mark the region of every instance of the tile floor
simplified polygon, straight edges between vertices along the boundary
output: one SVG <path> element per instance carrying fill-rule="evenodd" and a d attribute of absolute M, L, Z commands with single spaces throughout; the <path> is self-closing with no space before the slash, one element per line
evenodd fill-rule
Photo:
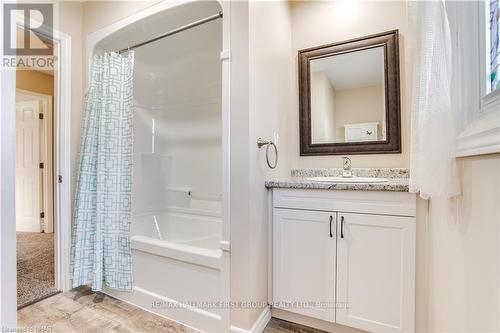
<path fill-rule="evenodd" d="M 196 333 L 197 331 L 110 297 L 100 294 L 95 294 L 89 288 L 83 287 L 64 293 L 58 294 L 26 307 L 18 311 L 18 327 L 30 332 L 36 328 L 38 332 L 59 333 L 90 333 L 95 332 L 108 333 Z M 273 318 L 265 329 L 263 333 L 323 333 L 321 331 Z"/>
<path fill-rule="evenodd" d="M 179 324 L 110 297 L 93 293 L 89 288 L 79 288 L 65 293 L 61 293 L 26 307 L 18 311 L 18 328 L 37 328 L 39 332 L 58 333 L 85 333 L 89 332 L 110 333 L 156 333 L 160 332 L 171 333 L 196 332 Z M 33 330 L 25 330 L 29 333 Z"/>
<path fill-rule="evenodd" d="M 282 320 L 273 317 L 266 327 L 263 333 L 325 333 L 327 332 L 308 327 L 293 323 Z"/>

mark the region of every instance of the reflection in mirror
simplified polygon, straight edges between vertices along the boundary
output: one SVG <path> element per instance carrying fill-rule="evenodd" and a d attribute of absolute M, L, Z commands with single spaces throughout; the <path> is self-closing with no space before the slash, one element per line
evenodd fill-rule
<path fill-rule="evenodd" d="M 315 144 L 349 142 L 386 141 L 386 117 L 384 47 L 372 47 L 310 60 L 310 71 L 311 143 Z"/>

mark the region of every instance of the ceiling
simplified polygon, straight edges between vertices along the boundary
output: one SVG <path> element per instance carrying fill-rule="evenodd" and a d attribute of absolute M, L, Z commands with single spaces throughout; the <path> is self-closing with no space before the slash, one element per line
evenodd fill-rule
<path fill-rule="evenodd" d="M 369 49 L 353 52 L 312 60 L 310 68 L 311 72 L 324 72 L 327 76 L 332 86 L 336 90 L 351 89 L 364 87 L 384 85 L 384 48 L 379 47 Z"/>

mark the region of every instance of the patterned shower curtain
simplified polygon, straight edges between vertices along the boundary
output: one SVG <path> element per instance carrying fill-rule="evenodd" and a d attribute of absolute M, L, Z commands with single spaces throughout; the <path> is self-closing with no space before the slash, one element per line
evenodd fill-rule
<path fill-rule="evenodd" d="M 102 290 L 103 283 L 110 288 L 121 290 L 132 290 L 132 264 L 130 240 L 132 169 L 133 165 L 133 90 L 132 86 L 134 55 L 132 51 L 122 55 L 114 53 L 94 57 L 90 86 L 86 98 L 80 152 L 80 158 L 78 166 L 72 232 L 72 249 L 73 286 L 90 285 L 94 291 Z"/>

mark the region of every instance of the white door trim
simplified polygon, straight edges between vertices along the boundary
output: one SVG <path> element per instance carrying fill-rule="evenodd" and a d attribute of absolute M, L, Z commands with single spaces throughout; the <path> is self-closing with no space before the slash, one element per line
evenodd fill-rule
<path fill-rule="evenodd" d="M 42 170 L 43 186 L 43 204 L 40 209 L 45 213 L 44 222 L 44 232 L 51 233 L 54 231 L 54 218 L 53 213 L 54 201 L 53 190 L 55 186 L 54 181 L 53 156 L 53 123 L 52 100 L 52 96 L 31 91 L 22 89 L 16 89 L 16 102 L 18 96 L 22 96 L 41 101 L 42 108 L 41 112 L 44 116 L 41 128 L 43 141 L 41 143 L 41 150 L 40 150 L 42 158 L 40 162 L 44 162 L 44 169 Z"/>
<path fill-rule="evenodd" d="M 55 84 L 54 101 L 54 115 L 55 119 L 54 128 L 54 167 L 57 185 L 54 189 L 54 196 L 55 256 L 55 274 L 56 278 L 55 285 L 58 290 L 65 291 L 70 290 L 70 268 L 71 212 L 72 205 L 71 200 L 71 98 L 71 36 L 52 28 L 52 39 L 58 46 L 54 55 L 59 61 L 55 62 L 54 75 Z M 16 21 L 17 27 L 24 29 L 24 17 L 18 16 Z M 14 233 L 11 237 L 15 238 L 15 223 L 14 226 Z M 60 176 L 63 182 L 57 181 Z"/>
<path fill-rule="evenodd" d="M 59 62 L 54 74 L 56 83 L 55 90 L 54 106 L 55 126 L 54 146 L 55 160 L 55 172 L 57 185 L 54 189 L 55 195 L 55 214 L 54 219 L 56 247 L 55 267 L 56 279 L 56 288 L 64 292 L 71 289 L 70 276 L 70 262 L 72 207 L 71 196 L 72 198 L 71 131 L 71 88 L 72 84 L 71 77 L 71 37 L 54 29 L 53 34 L 54 41 L 58 44 L 57 55 Z M 60 176 L 62 182 L 57 181 Z"/>
<path fill-rule="evenodd" d="M 15 84 L 16 82 L 15 71 L 8 69 L 0 69 L 0 105 L 2 112 L 0 112 L 0 153 L 1 157 L 0 162 L 0 241 L 0 327 L 5 328 L 15 328 L 17 324 L 17 305 L 16 257 L 13 253 L 16 253 L 15 188 Z M 0 46 L 3 55 L 3 25 L 0 25 Z M 3 6 L 0 6 L 0 14 L 3 18 Z"/>
<path fill-rule="evenodd" d="M 15 72 L 10 70 L 1 70 L 0 83 L 0 100 L 2 113 L 0 111 L 0 154 L 2 157 L 0 160 L 0 237 L 0 327 L 5 328 L 16 328 L 17 303 L 16 258 L 16 230 L 15 207 L 15 81 Z"/>

